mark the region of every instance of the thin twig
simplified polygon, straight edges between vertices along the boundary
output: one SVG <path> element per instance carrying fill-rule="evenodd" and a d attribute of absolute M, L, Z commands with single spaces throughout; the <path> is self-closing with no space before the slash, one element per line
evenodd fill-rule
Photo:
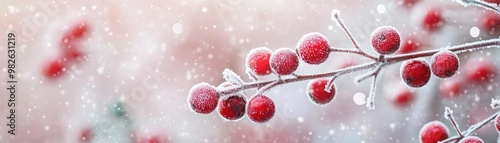
<path fill-rule="evenodd" d="M 342 18 L 340 18 L 340 11 L 339 11 L 335 9 L 333 10 L 332 11 L 332 21 L 334 21 L 338 23 L 339 25 L 348 36 L 354 46 L 357 50 L 362 51 L 349 30 L 348 29 L 343 22 Z"/>
<path fill-rule="evenodd" d="M 369 97 L 368 95 L 366 106 L 367 106 L 369 110 L 374 110 L 375 108 L 374 101 L 375 103 L 376 89 L 376 85 L 377 77 L 379 73 L 380 69 L 379 69 L 375 72 L 374 73 L 373 78 L 370 88 Z"/>
<path fill-rule="evenodd" d="M 353 49 L 336 48 L 330 48 L 330 52 L 348 53 L 351 53 L 360 55 L 366 57 L 375 61 L 378 59 L 376 57 L 371 55 L 359 50 Z"/>
<path fill-rule="evenodd" d="M 456 121 L 453 116 L 453 109 L 452 111 L 449 107 L 445 107 L 445 118 L 447 118 L 452 124 L 456 131 L 459 136 L 463 137 L 463 135 L 459 128 L 457 123 L 456 122 Z"/>

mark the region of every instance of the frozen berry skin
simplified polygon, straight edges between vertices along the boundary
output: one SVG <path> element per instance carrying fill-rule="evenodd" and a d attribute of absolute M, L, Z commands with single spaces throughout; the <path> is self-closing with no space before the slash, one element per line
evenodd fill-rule
<path fill-rule="evenodd" d="M 401 43 L 401 38 L 398 32 L 394 27 L 388 26 L 383 26 L 381 27 L 380 27 L 375 30 L 374 31 L 371 36 L 371 41 L 372 45 L 376 52 L 383 55 L 395 53 L 399 48 Z"/>
<path fill-rule="evenodd" d="M 487 32 L 487 33 L 492 34 L 496 33 L 496 32 L 500 31 L 500 15 L 495 12 L 491 11 L 485 11 L 481 16 L 481 20 L 480 22 L 481 28 Z"/>
<path fill-rule="evenodd" d="M 459 67 L 459 61 L 458 56 L 454 53 L 448 50 L 438 52 L 431 57 L 431 67 L 432 73 L 436 76 L 440 78 L 448 78 L 456 74 L 457 71 Z"/>
<path fill-rule="evenodd" d="M 439 87 L 440 93 L 443 97 L 457 97 L 462 91 L 463 85 L 463 81 L 459 78 L 449 78 L 451 79 L 443 80 L 442 80 Z"/>
<path fill-rule="evenodd" d="M 43 71 L 42 70 L 44 76 L 49 79 L 54 79 L 59 77 L 64 73 L 66 69 L 66 65 L 63 59 L 55 59 L 50 61 L 44 66 Z"/>
<path fill-rule="evenodd" d="M 303 36 L 302 37 L 297 44 L 296 51 L 300 58 L 305 62 L 309 64 L 314 64 L 314 65 L 323 63 L 328 58 L 329 54 L 329 47 L 330 49 L 329 43 L 324 35 L 321 34 L 316 32 L 312 32 L 314 33 L 309 33 Z"/>
<path fill-rule="evenodd" d="M 405 61 L 402 65 L 401 70 L 401 77 L 406 84 L 410 87 L 416 88 L 424 86 L 429 80 L 430 78 L 431 73 L 430 68 L 428 64 L 424 59 L 420 58 L 418 59 L 414 59 Z"/>
<path fill-rule="evenodd" d="M 258 123 L 262 123 L 266 122 L 272 118 L 274 116 L 275 112 L 275 105 L 273 101 L 269 98 L 267 96 L 261 95 L 256 95 L 252 97 L 248 103 L 247 108 L 247 113 L 249 118 L 253 121 Z"/>
<path fill-rule="evenodd" d="M 204 114 L 208 114 L 215 110 L 217 106 L 219 98 L 219 96 L 216 91 L 215 87 L 207 83 L 200 83 L 195 85 L 190 89 L 190 90 L 188 98 L 188 102 L 192 110 L 196 112 L 197 113 Z"/>
<path fill-rule="evenodd" d="M 319 105 L 323 105 L 328 103 L 332 101 L 334 98 L 336 91 L 335 84 L 328 92 L 324 90 L 326 86 L 329 81 L 329 79 L 325 78 L 318 78 L 320 79 L 315 79 L 309 82 L 309 83 L 307 86 L 309 98 L 311 99 L 311 101 Z"/>
<path fill-rule="evenodd" d="M 239 119 L 244 116 L 245 112 L 246 100 L 244 97 L 245 96 L 232 95 L 234 96 L 228 96 L 230 97 L 221 100 L 218 110 L 220 115 L 224 118 L 228 120 L 235 120 Z"/>
<path fill-rule="evenodd" d="M 462 139 L 461 139 L 459 143 L 484 143 L 484 141 L 478 137 L 476 136 L 468 136 L 466 137 Z"/>
<path fill-rule="evenodd" d="M 433 32 L 439 30 L 443 26 L 444 22 L 444 20 L 442 16 L 441 9 L 439 8 L 430 8 L 425 14 L 423 19 L 423 23 L 422 23 L 424 30 L 426 30 L 430 32 Z"/>
<path fill-rule="evenodd" d="M 498 133 L 500 133 L 500 115 L 497 115 L 495 119 L 495 126 Z"/>
<path fill-rule="evenodd" d="M 413 101 L 414 97 L 414 93 L 410 91 L 406 86 L 404 89 L 401 89 L 392 96 L 392 101 L 395 105 L 403 107 L 404 106 L 406 106 Z"/>
<path fill-rule="evenodd" d="M 287 48 L 280 48 L 273 52 L 270 58 L 270 65 L 273 72 L 279 75 L 289 75 L 296 71 L 298 67 L 299 63 L 298 57 L 295 52 L 291 49 Z"/>
<path fill-rule="evenodd" d="M 271 73 L 270 62 L 269 62 L 272 52 L 271 50 L 265 47 L 258 47 L 260 48 L 256 48 L 250 51 L 246 58 L 246 66 L 247 70 L 253 73 L 253 74 L 262 76 L 263 75 L 267 75 Z"/>
<path fill-rule="evenodd" d="M 407 36 L 409 37 L 405 37 L 401 44 L 400 50 L 397 51 L 402 54 L 403 54 L 415 52 L 420 50 L 421 48 L 421 43 L 417 38 L 412 36 Z"/>
<path fill-rule="evenodd" d="M 446 139 L 449 137 L 449 133 L 448 129 L 442 122 L 438 121 L 431 121 L 423 126 L 420 131 L 419 136 L 421 143 L 438 143 L 438 142 Z"/>
<path fill-rule="evenodd" d="M 472 59 L 468 61 L 467 62 L 465 72 L 465 76 L 467 77 L 467 81 L 476 84 L 482 84 L 489 83 L 490 80 L 496 75 L 497 71 L 496 66 L 488 60 Z"/>

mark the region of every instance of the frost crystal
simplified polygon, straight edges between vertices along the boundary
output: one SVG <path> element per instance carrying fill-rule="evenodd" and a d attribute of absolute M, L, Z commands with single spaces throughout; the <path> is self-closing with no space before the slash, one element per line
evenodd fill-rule
<path fill-rule="evenodd" d="M 445 118 L 449 120 L 453 113 L 453 109 L 452 111 L 449 107 L 445 107 L 445 111 L 444 114 Z"/>
<path fill-rule="evenodd" d="M 492 98 L 491 104 L 489 105 L 493 108 L 491 109 L 499 109 L 500 107 L 500 100 Z"/>

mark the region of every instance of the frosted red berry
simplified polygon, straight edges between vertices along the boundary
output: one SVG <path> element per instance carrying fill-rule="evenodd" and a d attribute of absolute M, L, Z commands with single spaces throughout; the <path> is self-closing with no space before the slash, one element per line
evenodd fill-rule
<path fill-rule="evenodd" d="M 260 48 L 256 48 L 250 51 L 246 58 L 246 67 L 249 72 L 251 72 L 256 75 L 267 75 L 271 73 L 270 62 L 269 62 L 272 52 L 270 49 L 263 47 L 258 47 Z"/>
<path fill-rule="evenodd" d="M 500 115 L 497 115 L 495 119 L 495 125 L 497 132 L 499 132 L 500 134 Z"/>
<path fill-rule="evenodd" d="M 43 68 L 43 75 L 47 78 L 52 79 L 56 78 L 60 76 L 64 73 L 66 69 L 66 65 L 63 59 L 56 59 L 48 62 Z"/>
<path fill-rule="evenodd" d="M 412 36 L 408 36 L 407 38 L 406 36 L 402 42 L 400 50 L 397 52 L 404 54 L 413 52 L 417 51 L 421 49 L 421 43 L 417 38 Z"/>
<path fill-rule="evenodd" d="M 274 116 L 275 112 L 275 105 L 273 101 L 269 98 L 267 96 L 261 95 L 256 95 L 252 97 L 248 103 L 247 108 L 247 113 L 249 118 L 253 121 L 258 123 L 262 123 L 266 122 L 272 118 Z"/>
<path fill-rule="evenodd" d="M 245 112 L 246 100 L 243 96 L 233 95 L 221 100 L 218 110 L 220 115 L 224 118 L 230 120 L 235 120 L 239 119 L 244 116 Z"/>
<path fill-rule="evenodd" d="M 279 75 L 289 75 L 296 71 L 298 67 L 299 63 L 298 57 L 295 52 L 291 49 L 287 48 L 280 48 L 273 52 L 270 58 L 270 65 L 273 72 Z"/>
<path fill-rule="evenodd" d="M 423 143 L 438 143 L 438 142 L 446 139 L 449 137 L 449 133 L 448 129 L 442 122 L 438 121 L 433 121 L 424 125 L 421 129 L 419 135 L 420 141 Z"/>
<path fill-rule="evenodd" d="M 325 78 L 318 78 L 320 79 L 315 79 L 309 82 L 309 83 L 307 86 L 309 98 L 315 103 L 319 105 L 323 105 L 328 103 L 333 100 L 336 92 L 335 85 L 331 86 L 333 87 L 327 91 L 325 91 L 325 88 L 329 81 L 329 79 Z"/>
<path fill-rule="evenodd" d="M 437 8 L 430 8 L 425 14 L 423 19 L 423 23 L 422 24 L 424 29 L 430 32 L 436 31 L 440 29 L 443 26 L 444 22 L 444 18 L 443 20 L 441 9 Z"/>
<path fill-rule="evenodd" d="M 376 52 L 383 55 L 395 53 L 399 48 L 401 43 L 401 39 L 399 34 L 397 30 L 393 27 L 389 26 L 383 26 L 381 27 L 380 27 L 375 30 L 374 31 L 371 36 L 371 41 L 372 45 Z"/>
<path fill-rule="evenodd" d="M 440 93 L 442 96 L 447 97 L 455 97 L 459 95 L 462 91 L 463 85 L 463 81 L 459 78 L 449 78 L 451 79 L 443 80 L 442 80 L 439 87 Z"/>
<path fill-rule="evenodd" d="M 192 87 L 190 90 L 188 98 L 188 102 L 191 107 L 191 109 L 197 113 L 203 114 L 207 114 L 210 113 L 216 109 L 218 103 L 219 97 L 215 88 L 211 85 L 207 83 L 199 83 Z"/>
<path fill-rule="evenodd" d="M 297 53 L 303 61 L 309 64 L 320 64 L 324 62 L 328 58 L 329 54 L 329 47 L 330 49 L 329 43 L 324 35 L 321 34 L 316 32 L 312 32 L 314 33 L 309 33 L 303 36 L 302 37 L 297 44 L 296 51 Z"/>
<path fill-rule="evenodd" d="M 458 56 L 454 53 L 448 50 L 438 52 L 431 57 L 431 67 L 432 73 L 436 76 L 440 78 L 448 78 L 456 74 L 457 71 L 459 67 L 459 61 Z"/>
<path fill-rule="evenodd" d="M 401 89 L 394 93 L 394 94 L 391 98 L 393 103 L 398 106 L 406 106 L 413 101 L 414 97 L 414 93 L 406 87 L 402 89 Z"/>
<path fill-rule="evenodd" d="M 459 143 L 484 143 L 484 141 L 478 137 L 474 136 L 468 136 L 464 138 L 459 141 Z"/>
<path fill-rule="evenodd" d="M 401 77 L 406 84 L 411 87 L 417 88 L 423 86 L 429 81 L 431 73 L 430 68 L 428 64 L 424 59 L 420 58 L 418 59 L 414 59 L 406 61 L 402 64 L 401 71 Z"/>
<path fill-rule="evenodd" d="M 500 31 L 500 16 L 498 13 L 491 11 L 486 11 L 481 15 L 481 19 L 480 24 L 482 29 L 486 31 L 488 33 L 492 34 L 496 32 Z"/>
<path fill-rule="evenodd" d="M 468 61 L 466 65 L 465 74 L 466 77 L 469 82 L 478 84 L 487 83 L 496 75 L 497 70 L 495 65 L 489 61 L 485 60 L 473 59 Z"/>

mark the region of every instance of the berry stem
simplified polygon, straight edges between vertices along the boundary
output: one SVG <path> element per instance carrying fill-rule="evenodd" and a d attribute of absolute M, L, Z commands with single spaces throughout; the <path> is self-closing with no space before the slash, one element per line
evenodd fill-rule
<path fill-rule="evenodd" d="M 360 47 L 354 38 L 351 33 L 345 25 L 342 19 L 339 15 L 340 15 L 340 11 L 339 11 L 335 9 L 333 10 L 332 11 L 332 21 L 336 21 L 338 24 L 343 30 L 347 35 L 355 48 L 356 49 L 360 52 L 363 53 L 365 53 L 361 51 Z M 371 56 L 373 60 L 373 58 L 375 57 Z"/>
<path fill-rule="evenodd" d="M 375 99 L 376 93 L 375 95 L 376 89 L 376 83 L 378 74 L 380 70 L 380 68 L 378 68 L 373 74 L 373 78 L 370 88 L 369 97 L 368 95 L 366 106 L 367 106 L 369 110 L 374 110 L 375 108 L 374 101 L 375 103 Z"/>
<path fill-rule="evenodd" d="M 449 119 L 453 126 L 459 136 L 463 137 L 463 135 L 459 128 L 457 123 L 456 122 L 456 121 L 453 116 L 453 109 L 452 111 L 449 107 L 445 107 L 445 116 L 448 120 Z"/>
<path fill-rule="evenodd" d="M 439 143 L 442 143 L 457 142 L 466 137 L 470 135 L 490 122 L 493 121 L 500 112 L 497 112 L 480 122 L 470 126 L 469 128 L 461 133 L 454 119 L 453 120 L 452 111 L 447 107 L 445 107 L 445 115 L 452 123 L 455 128 L 459 134 L 455 136 L 447 138 Z M 492 104 L 494 104 L 494 102 L 496 101 L 492 100 Z"/>
<path fill-rule="evenodd" d="M 330 52 L 348 53 L 351 53 L 360 55 L 366 57 L 375 61 L 378 59 L 376 57 L 366 53 L 358 49 L 353 49 L 337 48 L 330 48 Z"/>
<path fill-rule="evenodd" d="M 490 10 L 494 11 L 499 14 L 500 14 L 500 8 L 497 4 L 486 2 L 482 0 L 460 0 L 456 1 L 458 2 L 464 5 L 464 6 L 473 5 L 484 8 Z"/>

